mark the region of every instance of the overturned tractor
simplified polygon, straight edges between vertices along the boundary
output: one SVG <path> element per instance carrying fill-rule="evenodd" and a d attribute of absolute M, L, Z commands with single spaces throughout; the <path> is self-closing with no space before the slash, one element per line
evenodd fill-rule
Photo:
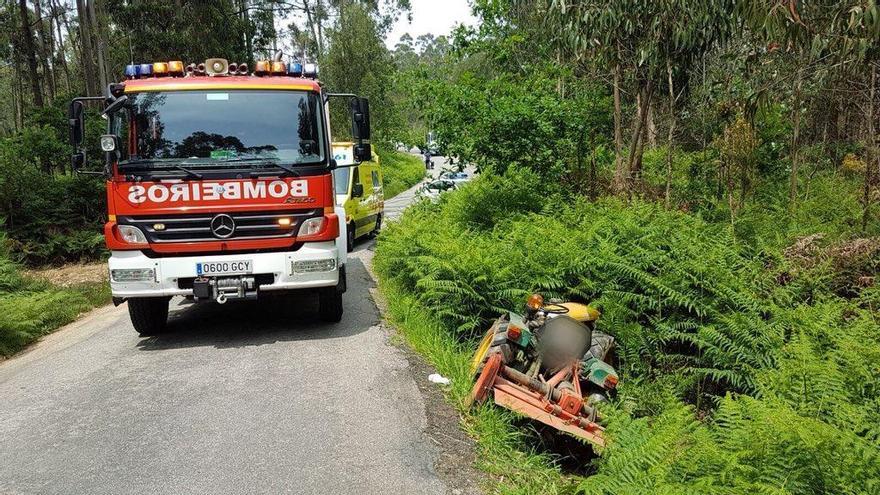
<path fill-rule="evenodd" d="M 604 430 L 598 423 L 596 404 L 613 392 L 618 382 L 618 375 L 609 362 L 614 340 L 611 336 L 595 330 L 595 322 L 600 314 L 597 310 L 581 303 L 545 303 L 542 296 L 535 294 L 528 299 L 524 316 L 512 312 L 497 318 L 483 338 L 472 360 L 472 372 L 476 379 L 470 399 L 473 404 L 483 402 L 491 393 L 496 404 L 517 412 L 601 447 L 605 445 Z"/>

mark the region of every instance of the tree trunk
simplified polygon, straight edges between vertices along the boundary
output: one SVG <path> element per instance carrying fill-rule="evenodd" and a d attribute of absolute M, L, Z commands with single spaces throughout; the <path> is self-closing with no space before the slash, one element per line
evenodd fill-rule
<path fill-rule="evenodd" d="M 877 165 L 878 155 L 876 148 L 876 141 L 874 119 L 874 106 L 876 86 L 876 65 L 873 62 L 869 63 L 871 72 L 869 91 L 869 98 L 867 108 L 867 119 L 868 141 L 867 145 L 868 155 L 865 165 L 862 223 L 861 227 L 863 232 L 866 230 L 870 216 L 872 185 L 873 181 L 873 168 Z"/>
<path fill-rule="evenodd" d="M 315 11 L 315 17 L 317 32 L 317 40 L 319 53 L 318 54 L 318 58 L 323 57 L 324 53 L 323 32 L 322 24 L 324 12 L 322 0 L 316 0 Z M 345 5 L 340 5 L 340 16 L 342 9 Z"/>
<path fill-rule="evenodd" d="M 653 82 L 649 79 L 639 93 L 640 102 L 637 106 L 637 122 L 635 127 L 630 145 L 630 153 L 628 166 L 629 176 L 629 189 L 641 174 L 641 161 L 644 148 L 644 143 L 643 134 L 645 129 L 648 109 L 653 93 Z"/>
<path fill-rule="evenodd" d="M 317 30 L 315 24 L 315 19 L 312 13 L 311 7 L 308 0 L 303 0 L 303 11 L 306 16 L 307 27 L 311 33 L 315 48 L 317 51 L 317 41 L 318 37 Z M 305 60 L 309 54 L 305 53 L 305 47 L 303 50 L 303 59 Z M 316 59 L 318 54 L 315 54 Z"/>
<path fill-rule="evenodd" d="M 92 96 L 98 95 L 98 85 L 95 74 L 94 59 L 92 53 L 92 38 L 89 19 L 85 4 L 85 0 L 76 0 L 79 29 L 79 36 L 81 48 L 81 63 L 83 71 L 85 87 L 87 95 Z"/>
<path fill-rule="evenodd" d="M 42 11 L 40 0 L 33 0 L 35 17 L 37 18 L 35 27 L 40 54 L 40 64 L 43 70 L 43 78 L 46 82 L 47 98 L 50 105 L 54 99 L 56 91 L 55 86 L 55 74 L 50 65 L 50 61 L 55 53 L 47 36 L 43 20 Z"/>
<path fill-rule="evenodd" d="M 97 57 L 99 79 L 100 85 L 98 89 L 102 91 L 109 83 L 105 59 L 104 46 L 104 33 L 98 23 L 95 6 L 96 0 L 88 0 L 87 3 L 90 22 L 93 32 L 95 44 L 95 49 Z"/>
<path fill-rule="evenodd" d="M 61 8 L 55 0 L 50 0 L 50 7 L 53 12 L 52 18 L 55 26 L 58 46 L 59 61 L 65 75 L 66 88 L 68 93 L 72 91 L 72 82 L 69 67 L 66 58 L 66 48 L 61 29 L 61 23 L 58 18 L 64 15 Z"/>
<path fill-rule="evenodd" d="M 37 62 L 32 34 L 30 29 L 29 16 L 29 12 L 26 0 L 19 0 L 19 13 L 21 20 L 23 46 L 27 60 L 27 66 L 34 103 L 38 107 L 42 107 L 44 104 L 43 96 L 37 70 Z"/>
<path fill-rule="evenodd" d="M 647 144 L 649 148 L 656 148 L 657 144 L 657 130 L 654 119 L 654 105 L 650 104 L 647 108 L 646 135 L 647 133 Z"/>
<path fill-rule="evenodd" d="M 794 100 L 793 110 L 794 114 L 793 119 L 793 130 L 791 155 L 790 194 L 790 200 L 789 204 L 790 212 L 794 212 L 796 208 L 798 183 L 798 179 L 800 137 L 801 111 L 801 94 L 803 74 L 803 67 L 798 69 L 796 78 Z"/>
<path fill-rule="evenodd" d="M 23 93 L 21 71 L 20 65 L 18 57 L 14 57 L 12 65 L 13 69 L 13 80 L 10 85 L 12 89 L 12 95 L 14 110 L 14 128 L 16 131 L 21 129 L 23 125 Z"/>
<path fill-rule="evenodd" d="M 669 96 L 669 116 L 670 120 L 668 133 L 667 146 L 667 156 L 666 179 L 664 199 L 665 206 L 668 210 L 671 204 L 671 187 L 673 171 L 673 144 L 675 126 L 676 122 L 674 89 L 673 76 L 671 62 L 667 59 L 667 73 Z"/>
<path fill-rule="evenodd" d="M 620 91 L 620 84 L 621 74 L 620 65 L 616 64 L 613 71 L 613 89 L 614 111 L 614 133 L 615 155 L 614 175 L 612 183 L 612 190 L 616 193 L 623 191 L 626 186 L 626 177 L 627 173 L 623 158 L 622 117 Z"/>

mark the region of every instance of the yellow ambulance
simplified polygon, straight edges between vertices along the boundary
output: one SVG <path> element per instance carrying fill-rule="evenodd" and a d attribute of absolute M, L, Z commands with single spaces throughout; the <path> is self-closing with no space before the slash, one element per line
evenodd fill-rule
<path fill-rule="evenodd" d="M 355 240 L 363 236 L 374 235 L 380 230 L 384 208 L 383 179 L 378 156 L 374 150 L 372 160 L 353 166 L 352 143 L 348 142 L 338 142 L 332 144 L 333 157 L 336 161 L 339 168 L 334 170 L 334 185 L 337 205 L 342 206 L 345 210 L 347 229 L 347 239 L 348 251 L 352 250 Z"/>

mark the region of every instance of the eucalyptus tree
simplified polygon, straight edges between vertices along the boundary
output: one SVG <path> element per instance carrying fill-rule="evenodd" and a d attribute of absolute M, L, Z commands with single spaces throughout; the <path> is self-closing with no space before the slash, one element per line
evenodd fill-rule
<path fill-rule="evenodd" d="M 674 134 L 675 102 L 675 79 L 685 80 L 692 63 L 705 57 L 717 44 L 728 37 L 734 26 L 734 0 L 659 0 L 648 2 L 637 0 L 623 0 L 612 2 L 600 0 L 571 1 L 567 0 L 550 0 L 551 12 L 565 33 L 569 44 L 578 56 L 585 58 L 591 57 L 603 63 L 613 75 L 613 89 L 615 104 L 615 133 L 616 155 L 613 188 L 618 191 L 631 188 L 641 175 L 641 163 L 645 144 L 643 136 L 649 109 L 657 88 L 666 83 L 670 100 L 669 145 Z M 632 80 L 637 103 L 635 110 L 627 160 L 623 160 L 621 98 L 623 79 Z M 671 154 L 667 166 L 667 176 L 671 171 Z"/>
<path fill-rule="evenodd" d="M 794 66 L 791 99 L 793 132 L 791 138 L 789 201 L 790 209 L 794 211 L 798 198 L 799 169 L 801 162 L 804 92 L 805 83 L 827 75 L 833 71 L 861 81 L 864 118 L 864 131 L 866 147 L 871 155 L 866 171 L 865 222 L 868 214 L 873 163 L 876 159 L 875 126 L 876 70 L 880 37 L 880 20 L 876 0 L 829 0 L 821 2 L 800 2 L 796 0 L 739 0 L 740 12 L 748 27 L 763 38 L 770 53 Z"/>

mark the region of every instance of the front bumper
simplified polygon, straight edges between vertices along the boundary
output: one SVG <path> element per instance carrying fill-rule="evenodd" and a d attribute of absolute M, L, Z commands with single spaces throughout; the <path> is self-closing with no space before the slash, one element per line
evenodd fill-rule
<path fill-rule="evenodd" d="M 259 291 L 276 291 L 328 287 L 333 287 L 339 285 L 341 261 L 336 241 L 306 243 L 296 251 L 268 253 L 247 253 L 161 258 L 150 258 L 139 251 L 113 251 L 109 261 L 109 270 L 132 269 L 153 269 L 155 274 L 152 281 L 118 282 L 111 279 L 111 291 L 114 298 L 177 296 L 189 296 L 194 294 L 192 288 L 180 288 L 180 279 L 191 279 L 197 276 L 196 264 L 208 262 L 225 262 L 249 260 L 253 263 L 252 275 L 269 274 L 274 275 L 274 282 L 259 285 Z M 293 263 L 298 261 L 321 260 L 337 259 L 336 268 L 331 271 L 307 273 L 293 273 Z"/>

